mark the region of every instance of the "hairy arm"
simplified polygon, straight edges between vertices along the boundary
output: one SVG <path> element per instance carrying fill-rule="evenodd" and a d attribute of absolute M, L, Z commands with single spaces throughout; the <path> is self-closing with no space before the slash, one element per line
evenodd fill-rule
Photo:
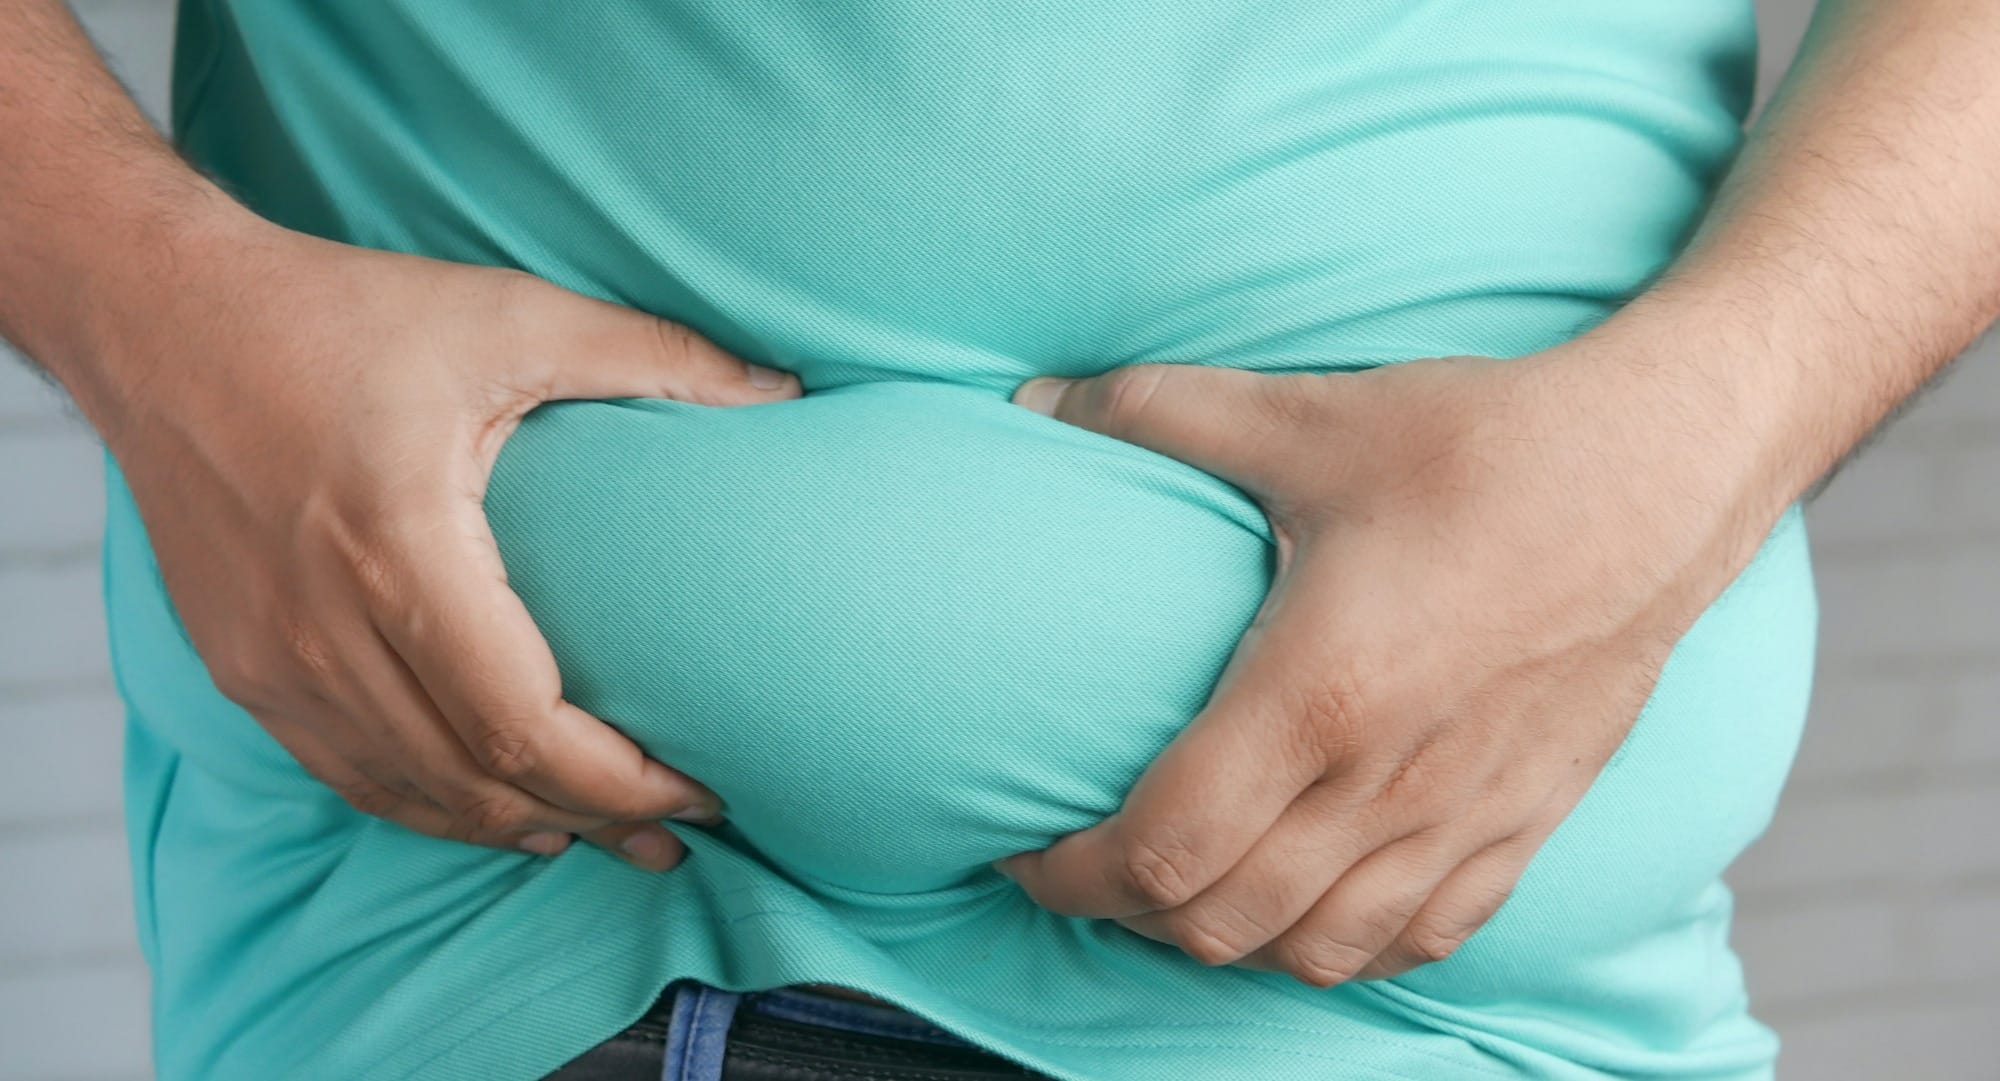
<path fill-rule="evenodd" d="M 1671 336 L 1681 347 L 1671 354 L 1635 349 L 1629 354 L 1666 375 L 1675 369 L 1713 384 L 1747 437 L 1748 484 L 1757 517 L 1765 519 L 1832 470 L 1876 425 L 2000 316 L 2000 63 L 2000 7 L 1980 0 L 1821 0 L 1800 53 L 1686 250 L 1655 286 L 1602 329 L 1608 332 Z"/>
<path fill-rule="evenodd" d="M 555 659 L 507 579 L 481 505 L 495 456 L 522 416 L 544 400 L 659 396 L 723 407 L 797 397 L 796 379 L 734 359 L 680 325 L 573 293 L 520 272 L 374 251 L 304 235 L 259 219 L 178 159 L 107 72 L 65 7 L 53 0 L 0 0 L 0 331 L 65 386 L 116 459 L 129 485 L 176 610 L 220 691 L 244 708 L 308 770 L 359 809 L 437 836 L 555 855 L 578 833 L 654 871 L 674 865 L 683 848 L 657 818 L 715 819 L 716 797 L 564 699 Z"/>
<path fill-rule="evenodd" d="M 1825 0 L 1800 58 L 1680 258 L 1637 300 L 1577 339 L 1520 359 L 1430 358 L 1348 374 L 1272 376 L 1197 366 L 1134 365 L 1086 381 L 1030 380 L 1015 401 L 1185 460 L 1238 484 L 1262 503 L 1280 543 L 1277 578 L 1206 707 L 1105 822 L 1002 864 L 1040 902 L 1062 913 L 1113 918 L 1208 962 L 1278 968 L 1316 985 L 1393 975 L 1447 955 L 1485 923 L 1630 730 L 1674 645 L 1751 558 L 1784 511 L 2000 312 L 2000 7 L 1987 0 Z"/>
<path fill-rule="evenodd" d="M 106 325 L 123 309 L 145 308 L 151 295 L 171 286 L 172 260 L 187 249 L 189 232 L 228 229 L 248 215 L 210 182 L 181 161 L 107 70 L 75 21 L 58 0 L 0 0 L 0 155 L 0 332 L 64 384 L 93 423 L 115 408 L 107 386 L 130 360 L 115 355 Z"/>

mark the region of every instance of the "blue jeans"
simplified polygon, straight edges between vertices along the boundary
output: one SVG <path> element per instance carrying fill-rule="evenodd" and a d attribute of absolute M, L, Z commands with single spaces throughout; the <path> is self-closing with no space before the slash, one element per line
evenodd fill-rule
<path fill-rule="evenodd" d="M 645 1015 L 623 1031 L 548 1076 L 544 1081 L 820 1081 L 918 1081 L 947 1075 L 955 1079 L 1033 1079 L 1041 1076 L 984 1050 L 904 1010 L 789 987 L 740 993 L 721 990 L 691 979 L 672 982 Z"/>

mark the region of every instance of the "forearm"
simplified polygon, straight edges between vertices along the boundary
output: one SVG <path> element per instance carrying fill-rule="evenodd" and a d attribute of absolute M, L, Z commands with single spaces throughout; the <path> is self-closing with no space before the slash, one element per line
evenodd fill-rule
<path fill-rule="evenodd" d="M 113 328 L 167 293 L 176 267 L 192 257 L 187 237 L 248 214 L 177 157 L 108 72 L 66 8 L 56 0 L 0 0 L 0 194 L 0 332 L 63 383 L 91 415 L 111 396 L 108 384 L 142 378 L 144 372 L 127 370 Z"/>
<path fill-rule="evenodd" d="M 2000 9 L 1986 0 L 1822 0 L 1798 61 L 1757 125 L 1691 244 L 1652 289 L 1599 329 L 1598 339 L 1627 343 L 1630 355 L 1701 401 L 1691 426 L 1705 416 L 1731 428 L 1700 434 L 1740 455 L 1744 513 L 1765 522 L 1828 471 L 1896 406 L 1968 345 L 2000 312 L 2000 103 Z"/>

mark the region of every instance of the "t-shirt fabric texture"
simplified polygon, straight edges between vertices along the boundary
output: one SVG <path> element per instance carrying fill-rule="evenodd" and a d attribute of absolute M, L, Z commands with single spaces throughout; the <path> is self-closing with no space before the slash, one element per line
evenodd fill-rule
<path fill-rule="evenodd" d="M 466 0 L 183 0 L 177 43 L 173 127 L 188 155 L 273 221 L 357 244 L 524 269 L 574 289 L 687 323 L 736 355 L 801 374 L 802 399 L 730 410 L 646 399 L 555 404 L 533 412 L 502 452 L 486 504 L 514 584 L 556 650 L 568 696 L 723 795 L 732 820 L 712 831 L 673 823 L 692 853 L 677 871 L 649 875 L 585 844 L 552 859 L 433 840 L 351 811 L 215 689 L 176 619 L 122 476 L 111 468 L 104 571 L 115 667 L 129 710 L 126 786 L 140 937 L 154 974 L 156 1060 L 163 1078 L 534 1079 L 624 1027 L 675 977 L 741 990 L 798 982 L 841 983 L 896 1002 L 979 1044 L 1064 1079 L 1768 1078 L 1777 1040 L 1748 1010 L 1721 871 L 1766 825 L 1800 737 L 1811 673 L 1816 603 L 1797 508 L 1678 646 L 1633 732 L 1494 918 L 1450 959 L 1392 979 L 1315 989 L 1277 974 L 1204 965 L 1110 923 L 1050 915 L 986 864 L 1100 820 L 1200 705 L 1270 582 L 1271 535 L 1252 501 L 1203 471 L 1008 404 L 1020 379 L 1157 361 L 1330 373 L 1437 354 L 1529 354 L 1598 322 L 1668 263 L 1739 145 L 1755 62 L 1750 0 L 1265 0 L 1261 1 L 579 0 L 557 6 Z"/>

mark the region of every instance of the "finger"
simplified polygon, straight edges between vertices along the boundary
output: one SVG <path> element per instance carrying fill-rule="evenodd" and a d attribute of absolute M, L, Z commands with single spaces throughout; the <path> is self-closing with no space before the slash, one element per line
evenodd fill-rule
<path fill-rule="evenodd" d="M 691 779 L 651 759 L 624 734 L 564 700 L 555 660 L 524 605 L 506 584 L 504 570 L 482 514 L 475 509 L 457 528 L 473 542 L 445 547 L 412 541 L 393 565 L 430 568 L 421 594 L 377 587 L 373 598 L 377 627 L 483 773 L 521 789 L 560 809 L 609 821 L 635 821 L 680 816 L 710 817 L 718 811 L 720 799 Z"/>
<path fill-rule="evenodd" d="M 734 357 L 683 323 L 661 319 L 642 311 L 579 295 L 578 320 L 560 327 L 547 327 L 542 352 L 556 360 L 547 371 L 548 385 L 542 399 L 634 397 L 657 397 L 718 406 L 754 404 L 796 398 L 803 392 L 798 376 Z"/>
<path fill-rule="evenodd" d="M 297 707 L 280 716 L 263 710 L 256 714 L 258 721 L 312 777 L 331 789 L 355 810 L 368 816 L 400 821 L 408 804 L 436 805 L 421 788 L 385 757 L 379 743 L 355 747 L 335 738 L 335 734 L 354 735 L 358 730 L 330 699 Z"/>
<path fill-rule="evenodd" d="M 451 834 L 464 839 L 519 836 L 533 832 L 579 833 L 612 825 L 606 818 L 556 806 L 515 785 L 489 775 L 459 739 L 409 668 L 372 627 L 363 631 L 377 648 L 356 660 L 351 677 L 358 700 L 351 703 L 345 723 L 351 730 L 364 731 L 376 741 L 365 759 L 351 755 L 350 764 L 391 787 L 402 786 L 450 813 L 459 822 Z M 392 768 L 379 764 L 385 754 L 394 758 Z"/>
<path fill-rule="evenodd" d="M 1132 789 L 1118 812 L 1093 827 L 1063 837 L 1042 851 L 1018 853 L 996 864 L 1041 906 L 1059 914 L 1113 919 L 1175 908 L 1194 898 L 1228 871 L 1280 815 L 1296 790 L 1284 781 L 1285 768 L 1254 735 L 1274 730 L 1276 723 L 1255 717 L 1244 718 L 1227 704 L 1206 711 L 1158 757 Z"/>
<path fill-rule="evenodd" d="M 1291 433 L 1308 418 L 1329 387 L 1323 376 L 1276 374 L 1192 364 L 1140 364 L 1117 368 L 1096 377 L 1074 380 L 1041 377 L 1024 382 L 1014 393 L 1013 402 L 1063 421 L 1155 451 L 1210 472 L 1255 494 L 1272 491 L 1288 457 L 1273 449 L 1295 438 Z"/>
<path fill-rule="evenodd" d="M 370 814 L 417 833 L 442 840 L 552 857 L 565 852 L 573 840 L 572 834 L 559 830 L 532 830 L 524 832 L 467 832 L 462 816 L 425 799 L 405 797 L 382 814 Z"/>
<path fill-rule="evenodd" d="M 1233 963 L 1265 946 L 1294 926 L 1351 866 L 1396 838 L 1365 814 L 1364 801 L 1324 783 L 1308 789 L 1234 867 L 1187 904 L 1168 911 L 1145 913 L 1120 921 L 1137 932 L 1179 948 L 1201 962 L 1212 965 Z"/>
<path fill-rule="evenodd" d="M 332 751 L 305 725 L 291 725 L 280 741 L 308 773 L 364 816 L 379 818 L 427 836 L 549 856 L 560 854 L 570 843 L 570 835 L 560 831 L 538 831 L 468 835 L 462 828 L 462 819 L 413 791 L 405 780 L 385 780 Z"/>
<path fill-rule="evenodd" d="M 343 766 L 404 797 L 439 806 L 460 820 L 450 834 L 466 839 L 512 838 L 533 831 L 579 831 L 608 825 L 607 820 L 560 809 L 484 773 L 452 731 L 413 674 L 361 612 L 348 619 L 338 615 L 286 630 L 296 654 L 310 663 L 315 703 L 305 707 L 305 723 L 290 726 L 304 739 L 316 742 Z M 318 610 L 343 613 L 349 610 L 323 603 Z"/>
<path fill-rule="evenodd" d="M 571 838 L 565 830 L 485 831 L 468 826 L 467 819 L 434 801 L 397 764 L 411 759 L 392 751 L 398 741 L 359 725 L 328 697 L 282 709 L 247 710 L 309 776 L 320 782 L 361 815 L 390 821 L 420 834 L 506 849 L 518 849 L 544 855 L 556 855 L 566 848 Z M 368 737 L 359 746 L 347 745 L 333 737 L 335 733 Z M 368 709 L 362 715 L 374 719 L 386 715 L 384 710 Z M 380 642 L 364 628 L 366 640 Z"/>
<path fill-rule="evenodd" d="M 1516 836 L 1493 844 L 1460 864 L 1438 886 L 1392 941 L 1357 975 L 1363 979 L 1388 978 L 1449 957 L 1501 908 L 1538 849 L 1539 839 Z"/>
<path fill-rule="evenodd" d="M 337 751 L 318 733 L 336 727 L 343 720 L 333 709 L 324 707 L 317 710 L 299 710 L 280 717 L 261 711 L 255 715 L 261 726 L 278 741 L 306 773 L 341 797 L 350 807 L 362 814 L 401 822 L 406 804 L 426 802 L 405 782 L 385 780 L 358 766 L 355 755 Z"/>
<path fill-rule="evenodd" d="M 1213 704 L 1161 753 L 1129 793 L 1119 811 L 1093 827 L 1063 837 L 1045 850 L 1015 854 L 997 865 L 1040 905 L 1059 914 L 1112 919 L 1180 907 L 1221 878 L 1266 832 L 1309 779 L 1280 753 L 1282 721 L 1267 704 L 1251 705 L 1225 700 Z"/>
<path fill-rule="evenodd" d="M 674 868 L 685 855 L 685 845 L 674 834 L 654 823 L 621 823 L 586 832 L 584 839 L 644 869 L 660 872 Z"/>
<path fill-rule="evenodd" d="M 1298 671 L 1311 671 L 1281 636 L 1253 632 L 1245 636 L 1208 705 L 1160 754 L 1130 790 L 1118 811 L 1095 826 L 1064 837 L 1042 851 L 1016 854 L 997 864 L 1041 905 L 1057 913 L 1098 918 L 1116 918 L 1181 907 L 1219 880 L 1269 831 L 1303 790 L 1323 775 L 1327 760 L 1315 749 L 1302 746 L 1285 687 Z"/>
<path fill-rule="evenodd" d="M 1374 850 L 1349 869 L 1293 926 L 1245 958 L 1246 967 L 1281 970 L 1313 986 L 1326 988 L 1356 977 L 1393 942 L 1459 861 L 1436 832 L 1418 832 Z"/>
<path fill-rule="evenodd" d="M 410 800 L 400 807 L 395 815 L 382 817 L 412 831 L 434 838 L 549 857 L 560 855 L 569 848 L 573 840 L 570 834 L 559 831 L 533 831 L 528 833 L 467 835 L 461 831 L 461 819 L 448 810 L 421 800 Z"/>
<path fill-rule="evenodd" d="M 1044 907 L 1061 914 L 1109 919 L 1180 907 L 1212 885 L 1241 860 L 1307 787 L 1349 764 L 1361 724 L 1358 702 L 1337 674 L 1344 662 L 1313 605 L 1271 604 L 1267 621 L 1246 630 L 1205 709 L 1160 754 L 1128 793 L 1119 811 L 1094 827 L 1064 837 L 1045 850 L 1008 857 L 998 865 Z M 1289 575 L 1298 589 L 1310 590 L 1317 572 L 1303 563 Z"/>

